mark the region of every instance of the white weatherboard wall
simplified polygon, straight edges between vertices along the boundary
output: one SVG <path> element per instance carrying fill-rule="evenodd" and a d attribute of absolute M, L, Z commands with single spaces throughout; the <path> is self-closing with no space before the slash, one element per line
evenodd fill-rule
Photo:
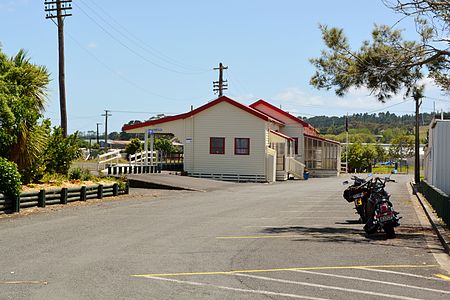
<path fill-rule="evenodd" d="M 431 184 L 449 195 L 450 193 L 450 120 L 435 120 L 436 123 L 434 127 L 430 128 L 430 132 L 429 136 L 430 140 L 430 146 L 428 158 L 427 167 L 430 170 L 425 170 L 428 176 L 431 175 L 431 178 L 427 178 Z"/>
<path fill-rule="evenodd" d="M 185 152 L 191 161 L 185 161 L 185 169 L 188 173 L 211 174 L 259 175 L 265 177 L 266 159 L 266 140 L 265 136 L 266 122 L 263 120 L 226 102 L 222 102 L 195 115 L 188 120 L 187 118 L 185 123 L 192 122 L 191 126 L 186 126 L 186 129 L 192 128 L 192 140 L 189 148 L 185 143 Z M 250 138 L 250 155 L 234 155 L 234 138 Z M 225 137 L 225 154 L 210 154 L 210 137 Z"/>
<path fill-rule="evenodd" d="M 256 108 L 266 114 L 278 120 L 282 121 L 285 125 L 284 127 L 280 128 L 280 132 L 284 134 L 293 138 L 298 138 L 298 154 L 296 158 L 304 164 L 304 129 L 303 125 L 296 121 L 295 121 L 288 117 L 268 107 L 263 104 L 258 104 Z"/>

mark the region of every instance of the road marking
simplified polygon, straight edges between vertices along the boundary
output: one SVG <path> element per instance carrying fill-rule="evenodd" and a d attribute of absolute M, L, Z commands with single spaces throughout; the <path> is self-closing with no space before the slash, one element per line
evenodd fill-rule
<path fill-rule="evenodd" d="M 199 272 L 188 272 L 170 273 L 148 274 L 136 274 L 130 276 L 137 277 L 162 277 L 183 276 L 206 275 L 227 275 L 237 273 L 255 273 L 272 272 L 276 272 L 298 270 L 317 270 L 350 269 L 362 269 L 369 268 L 373 269 L 396 268 L 432 268 L 440 266 L 438 265 L 422 265 L 383 265 L 361 266 L 332 266 L 310 267 L 283 268 L 264 269 L 242 270 L 221 271 Z"/>
<path fill-rule="evenodd" d="M 0 281 L 0 284 L 41 284 L 46 285 L 49 283 L 45 281 Z"/>
<path fill-rule="evenodd" d="M 317 233 L 319 234 L 307 234 L 287 235 L 274 235 L 268 236 L 263 235 L 247 236 L 228 236 L 216 237 L 216 239 L 262 239 L 281 238 L 298 238 L 307 236 L 310 237 L 331 237 L 348 236 L 361 235 L 356 233 L 354 234 L 323 234 Z"/>
<path fill-rule="evenodd" d="M 393 274 L 406 276 L 413 277 L 430 280 L 442 281 L 442 279 L 435 278 L 431 277 L 423 276 L 415 274 L 401 272 L 389 270 L 375 269 L 366 268 L 364 267 L 365 268 L 360 268 L 358 269 L 375 272 L 388 273 Z"/>
<path fill-rule="evenodd" d="M 172 282 L 189 285 L 204 287 L 211 287 L 220 289 L 225 290 L 240 292 L 266 295 L 300 299 L 319 300 L 329 300 L 325 298 L 310 297 L 295 294 L 281 293 L 274 292 L 262 290 L 255 290 L 236 288 L 210 284 L 197 282 L 188 281 L 180 280 L 166 278 L 147 276 L 143 276 L 146 278 L 157 280 Z"/>
<path fill-rule="evenodd" d="M 396 299 L 409 300 L 416 300 L 420 298 L 414 298 L 397 295 L 387 294 L 375 292 L 359 290 L 347 288 L 344 288 L 336 286 L 331 286 L 319 284 L 315 284 L 311 283 L 295 281 L 265 277 L 253 275 L 243 274 L 232 274 L 235 276 L 239 276 L 246 277 L 263 280 L 299 285 L 318 288 L 335 290 L 354 293 L 383 297 Z"/>
<path fill-rule="evenodd" d="M 242 227 L 244 228 L 281 228 L 298 227 L 307 228 L 305 229 L 312 228 L 329 228 L 331 227 L 330 224 L 318 225 L 295 224 L 294 224 L 287 224 L 283 225 L 252 225 Z M 361 226 L 361 224 L 344 224 L 347 225 L 356 225 Z M 346 227 L 338 227 L 338 229 L 346 229 Z M 337 227 L 332 227 L 335 228 Z"/>
<path fill-rule="evenodd" d="M 279 211 L 282 213 L 329 213 L 333 211 L 327 210 L 317 211 L 301 210 L 291 210 L 289 211 Z M 340 213 L 347 215 L 349 213 L 345 211 L 340 211 Z M 333 212 L 334 215 L 337 212 Z"/>
<path fill-rule="evenodd" d="M 445 280 L 450 281 L 450 277 L 446 276 L 442 274 L 436 274 L 434 275 L 440 278 Z"/>
<path fill-rule="evenodd" d="M 379 284 L 396 286 L 427 291 L 441 293 L 450 294 L 450 291 L 448 291 L 433 289 L 424 287 L 414 286 L 406 284 L 402 284 L 398 283 L 382 281 L 363 278 L 348 276 L 339 275 L 331 274 L 301 270 L 294 270 L 294 272 L 304 273 L 309 274 L 324 276 L 333 277 L 338 278 L 355 280 L 374 283 L 379 283 Z"/>

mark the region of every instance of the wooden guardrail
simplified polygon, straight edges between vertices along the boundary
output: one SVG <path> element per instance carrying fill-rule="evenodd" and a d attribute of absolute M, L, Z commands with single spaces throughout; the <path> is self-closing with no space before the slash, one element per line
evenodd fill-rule
<path fill-rule="evenodd" d="M 45 207 L 46 205 L 63 204 L 78 201 L 85 201 L 91 199 L 101 199 L 105 197 L 109 197 L 121 195 L 129 193 L 129 185 L 127 181 L 124 188 L 120 188 L 119 184 L 101 185 L 84 186 L 73 188 L 66 188 L 25 192 L 21 193 L 20 196 L 15 199 L 10 199 L 1 194 L 0 195 L 0 214 L 19 212 L 21 208 L 38 207 Z"/>
<path fill-rule="evenodd" d="M 425 197 L 431 205 L 436 212 L 439 217 L 446 223 L 448 229 L 450 229 L 450 196 L 445 193 L 436 187 L 435 187 L 426 181 L 424 180 L 420 182 L 420 191 Z"/>

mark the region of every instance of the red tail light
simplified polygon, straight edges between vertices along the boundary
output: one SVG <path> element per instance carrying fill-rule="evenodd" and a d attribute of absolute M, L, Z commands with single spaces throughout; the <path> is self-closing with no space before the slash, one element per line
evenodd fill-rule
<path fill-rule="evenodd" d="M 380 206 L 380 212 L 383 213 L 389 212 L 389 207 L 387 203 L 382 203 Z"/>

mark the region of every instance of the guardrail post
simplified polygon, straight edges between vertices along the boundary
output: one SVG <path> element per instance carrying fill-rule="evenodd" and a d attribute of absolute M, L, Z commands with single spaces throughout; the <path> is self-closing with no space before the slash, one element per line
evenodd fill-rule
<path fill-rule="evenodd" d="M 20 212 L 20 196 L 15 196 L 11 199 L 12 201 L 12 211 L 13 213 Z"/>
<path fill-rule="evenodd" d="M 61 193 L 60 203 L 63 204 L 67 204 L 68 190 L 67 188 L 62 188 Z"/>
<path fill-rule="evenodd" d="M 45 207 L 46 205 L 46 197 L 45 190 L 41 190 L 39 191 L 38 200 L 38 207 Z"/>
<path fill-rule="evenodd" d="M 80 200 L 82 201 L 86 201 L 87 198 L 86 197 L 87 192 L 86 187 L 87 186 L 82 186 L 80 192 Z"/>
<path fill-rule="evenodd" d="M 102 199 L 103 197 L 103 185 L 100 184 L 98 187 L 98 191 L 97 196 L 98 199 Z"/>
<path fill-rule="evenodd" d="M 118 196 L 119 187 L 117 183 L 114 183 L 113 186 L 113 196 Z"/>

